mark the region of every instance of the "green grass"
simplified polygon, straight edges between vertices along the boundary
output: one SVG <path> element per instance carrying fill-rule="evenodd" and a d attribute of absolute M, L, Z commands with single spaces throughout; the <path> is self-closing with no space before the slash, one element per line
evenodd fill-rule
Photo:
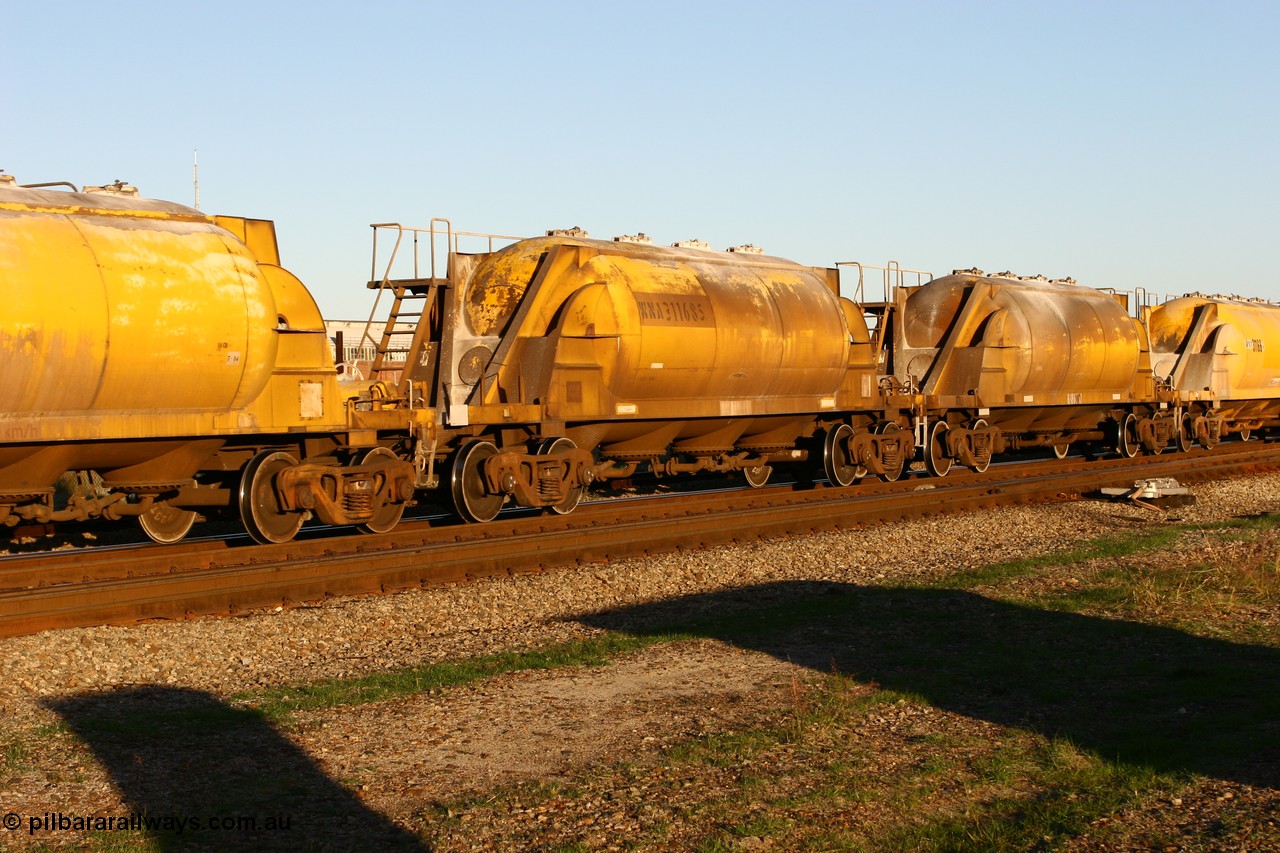
<path fill-rule="evenodd" d="M 990 752 L 963 768 L 957 761 L 928 758 L 892 777 L 868 779 L 845 760 L 838 733 L 829 729 L 833 722 L 853 723 L 867 711 L 869 697 L 875 705 L 898 706 L 910 700 L 887 691 L 853 698 L 838 679 L 812 698 L 816 706 L 796 712 L 799 717 L 820 722 L 793 738 L 789 724 L 737 733 L 732 737 L 702 738 L 666 751 L 660 760 L 679 769 L 682 764 L 731 769 L 740 764 L 768 760 L 769 751 L 788 745 L 806 748 L 803 770 L 771 776 L 772 790 L 755 778 L 736 792 L 699 802 L 695 791 L 686 805 L 685 823 L 690 827 L 710 827 L 694 834 L 687 847 L 709 853 L 736 850 L 744 837 L 772 839 L 780 849 L 974 851 L 1031 849 L 1047 838 L 1069 838 L 1087 829 L 1093 821 L 1135 802 L 1154 787 L 1175 784 L 1178 778 L 1133 764 L 1105 762 L 1063 739 L 1046 739 L 1014 731 Z M 898 820 L 871 828 L 825 828 L 823 820 L 805 817 L 840 813 L 847 805 L 876 800 L 895 814 L 906 817 L 925 810 L 934 794 L 960 778 L 967 788 L 1032 792 L 985 797 L 978 806 L 917 820 Z M 641 847 L 657 838 L 641 837 L 630 839 Z M 941 738 L 930 744 L 942 750 L 951 745 Z M 752 744 L 748 752 L 740 748 L 743 741 Z"/>
<path fill-rule="evenodd" d="M 1136 532 L 1129 535 L 1103 538 L 1086 542 L 1076 547 L 1035 557 L 995 563 L 981 567 L 951 574 L 930 586 L 947 589 L 968 589 L 991 585 L 1046 569 L 1073 565 L 1096 559 L 1117 558 L 1166 547 L 1174 543 L 1184 529 L 1175 525 Z"/>
<path fill-rule="evenodd" d="M 1063 740 L 1049 740 L 1030 750 L 1000 751 L 993 779 L 1034 793 L 1001 796 L 988 800 L 966 814 L 941 816 L 915 823 L 887 828 L 871 837 L 869 846 L 875 849 L 985 853 L 989 851 L 1020 851 L 1039 848 L 1079 835 L 1096 820 L 1140 800 L 1148 791 L 1177 782 L 1173 777 L 1161 775 L 1139 765 L 1106 762 L 1081 751 Z"/>
<path fill-rule="evenodd" d="M 1098 559 L 1116 559 L 1173 546 L 1185 533 L 1237 531 L 1221 538 L 1229 541 L 1250 540 L 1258 533 L 1280 529 L 1280 515 L 1260 515 L 1205 524 L 1173 524 L 1087 541 L 1075 547 L 1030 558 L 993 563 L 979 568 L 954 573 L 931 585 L 938 588 L 965 589 L 991 585 L 1044 570 L 1075 565 Z"/>
<path fill-rule="evenodd" d="M 1079 548 L 1032 559 L 1002 563 L 948 578 L 936 586 L 955 589 L 980 588 L 989 596 L 1045 610 L 1081 613 L 1101 613 L 1136 621 L 1175 627 L 1198 635 L 1228 638 L 1250 643 L 1280 646 L 1280 632 L 1270 622 L 1252 617 L 1280 606 L 1280 565 L 1274 533 L 1279 523 L 1276 516 L 1260 516 L 1208 525 L 1179 525 L 1096 541 Z M 1013 585 L 1024 578 L 1054 579 L 1059 568 L 1074 568 L 1075 585 L 1020 592 Z M 1188 561 L 1187 556 L 1199 553 L 1204 533 L 1216 533 L 1213 542 L 1253 544 L 1249 547 L 1232 549 L 1229 556 Z M 1103 567 L 1088 566 L 1088 561 L 1111 558 Z"/>
<path fill-rule="evenodd" d="M 601 666 L 616 657 L 658 644 L 691 638 L 691 634 L 673 633 L 635 636 L 616 633 L 594 639 L 567 642 L 529 651 L 498 654 L 417 666 L 352 678 L 331 679 L 284 686 L 240 694 L 232 700 L 250 706 L 269 718 L 279 719 L 293 712 L 371 703 L 459 686 L 510 672 L 552 669 L 573 666 Z"/>
<path fill-rule="evenodd" d="M 94 845 L 93 849 L 102 853 L 161 853 L 175 848 L 182 839 L 171 837 L 153 837 L 146 832 L 124 831 L 126 832 L 92 832 L 87 837 Z"/>
<path fill-rule="evenodd" d="M 700 853 L 731 853 L 742 849 L 742 841 L 747 838 L 774 839 L 785 838 L 792 829 L 794 821 L 790 819 L 763 815 L 749 818 L 742 822 L 734 824 L 710 837 L 701 839 L 693 848 Z"/>

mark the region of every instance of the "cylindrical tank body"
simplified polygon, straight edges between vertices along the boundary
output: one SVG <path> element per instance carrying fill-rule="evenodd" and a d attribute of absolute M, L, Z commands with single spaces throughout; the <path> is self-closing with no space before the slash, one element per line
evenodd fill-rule
<path fill-rule="evenodd" d="M 1219 399 L 1251 399 L 1280 397 L 1280 305 L 1220 297 L 1186 296 L 1169 301 L 1153 310 L 1150 321 L 1153 367 L 1158 377 L 1171 377 L 1177 390 L 1191 393 L 1210 388 Z"/>
<path fill-rule="evenodd" d="M 915 290 L 907 300 L 904 319 L 905 345 L 898 369 L 933 385 L 927 391 L 941 395 L 971 393 L 971 389 L 982 389 L 982 396 L 991 403 L 1045 402 L 1066 395 L 1109 400 L 1116 394 L 1127 396 L 1141 363 L 1142 343 L 1139 327 L 1113 295 L 1067 282 L 988 276 L 962 273 L 940 278 Z"/>
<path fill-rule="evenodd" d="M 550 334 L 556 341 L 554 353 L 543 349 L 539 357 L 552 359 L 567 383 L 594 382 L 590 376 L 567 378 L 576 366 L 598 375 L 598 389 L 549 381 L 547 401 L 565 405 L 568 418 L 613 413 L 612 402 L 683 401 L 714 405 L 714 410 L 684 409 L 681 416 L 765 413 L 771 398 L 833 397 L 846 376 L 852 339 L 867 340 L 865 324 L 853 332 L 825 271 L 766 256 L 571 238 L 541 238 L 521 242 L 486 259 L 474 272 L 464 298 L 466 322 L 477 336 L 500 334 L 535 281 L 539 289 L 517 332 L 527 339 Z M 749 401 L 736 412 L 728 401 Z M 536 373 L 526 362 L 522 367 L 530 377 Z"/>
<path fill-rule="evenodd" d="M 270 286 L 247 247 L 198 211 L 175 204 L 108 193 L 84 194 L 0 187 L 0 279 L 6 299 L 4 323 L 0 325 L 0 415 L 105 412 L 127 410 L 226 410 L 250 403 L 265 387 L 276 359 L 275 302 Z"/>

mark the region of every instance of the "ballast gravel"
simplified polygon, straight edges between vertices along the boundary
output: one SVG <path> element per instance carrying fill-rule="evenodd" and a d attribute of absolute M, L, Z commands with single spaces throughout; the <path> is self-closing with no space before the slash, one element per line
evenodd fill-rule
<path fill-rule="evenodd" d="M 809 581 L 866 585 L 937 577 L 954 571 L 1063 549 L 1095 537 L 1177 521 L 1205 522 L 1280 510 L 1280 473 L 1196 485 L 1196 504 L 1161 514 L 1129 504 L 1091 501 L 991 509 L 851 530 L 648 557 L 384 596 L 335 599 L 318 604 L 259 611 L 228 618 L 52 631 L 32 636 L 0 640 L 7 675 L 0 684 L 0 708 L 6 729 L 54 719 L 41 705 L 51 697 L 148 684 L 181 686 L 225 697 L 264 686 L 370 673 L 421 663 L 528 648 L 600 633 L 580 617 L 646 603 L 728 590 Z"/>

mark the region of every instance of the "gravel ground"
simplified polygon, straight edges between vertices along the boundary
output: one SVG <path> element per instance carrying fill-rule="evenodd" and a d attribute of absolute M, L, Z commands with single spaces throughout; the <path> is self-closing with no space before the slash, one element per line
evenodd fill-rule
<path fill-rule="evenodd" d="M 1070 546 L 1111 532 L 1163 524 L 1167 518 L 1126 504 L 1081 502 L 995 510 L 613 563 L 457 586 L 177 623 L 64 630 L 0 641 L 7 676 L 0 685 L 0 740 L 37 732 L 38 749 L 16 751 L 0 784 L 0 804 L 15 814 L 112 814 L 143 806 L 193 815 L 208 804 L 201 780 L 252 779 L 261 768 L 294 780 L 315 805 L 300 808 L 289 844 L 321 850 L 367 848 L 420 849 L 404 831 L 431 833 L 441 851 L 543 847 L 551 837 L 584 838 L 590 849 L 620 849 L 616 842 L 656 822 L 681 823 L 686 810 L 730 784 L 713 767 L 673 782 L 659 764 L 643 780 L 617 780 L 608 768 L 579 800 L 465 812 L 457 821 L 438 804 L 461 796 L 483 797 L 523 781 L 554 783 L 592 767 L 621 768 L 690 737 L 770 723 L 777 711 L 800 703 L 822 673 L 788 659 L 707 640 L 666 644 L 617 659 L 608 667 L 516 672 L 459 688 L 381 702 L 293 714 L 286 731 L 257 732 L 249 743 L 209 744 L 157 737 L 131 743 L 124 754 L 97 758 L 65 736 L 43 736 L 35 726 L 62 720 L 46 704 L 74 713 L 74 694 L 105 694 L 97 703 L 131 716 L 164 708 L 166 702 L 203 703 L 194 690 L 221 699 L 256 687 L 375 672 L 406 665 L 537 646 L 594 634 L 592 614 L 704 593 L 741 589 L 744 604 L 786 591 L 746 588 L 797 580 L 866 585 L 939 575 Z M 840 748 L 861 755 L 870 778 L 892 777 L 929 758 L 930 738 L 965 736 L 977 751 L 995 749 L 1002 729 L 992 723 L 924 705 L 907 704 L 869 717 Z M 1247 818 L 1274 812 L 1275 791 L 1209 781 L 1176 812 L 1146 803 L 1124 820 L 1212 838 L 1235 804 L 1258 801 Z M 1280 474 L 1196 486 L 1197 504 L 1169 514 L 1185 523 L 1280 511 Z M 665 618 L 697 617 L 696 607 L 734 605 L 732 592 L 665 608 Z M 227 834 L 194 849 L 262 849 L 263 836 Z M 76 833 L 46 832 L 8 840 L 78 850 Z M 858 820 L 892 821 L 873 800 L 850 812 Z M 1109 844 L 1091 832 L 1074 849 L 1131 849 Z M 781 769 L 804 764 L 804 756 L 783 754 L 770 758 Z"/>
<path fill-rule="evenodd" d="M 39 703 L 57 695 L 147 684 L 182 686 L 224 696 L 261 686 L 373 672 L 399 666 L 528 647 L 592 634 L 575 616 L 698 593 L 793 580 L 815 580 L 860 584 L 924 577 L 1045 552 L 1113 531 L 1163 523 L 1160 514 L 1123 504 L 1085 501 L 1055 505 L 1005 508 L 790 539 L 708 549 L 386 596 L 338 599 L 319 604 L 196 621 L 62 630 L 0 641 L 7 672 L 0 689 L 0 709 L 8 727 L 53 720 Z M 1198 503 L 1170 513 L 1188 523 L 1280 510 L 1280 473 L 1199 485 L 1194 490 Z"/>

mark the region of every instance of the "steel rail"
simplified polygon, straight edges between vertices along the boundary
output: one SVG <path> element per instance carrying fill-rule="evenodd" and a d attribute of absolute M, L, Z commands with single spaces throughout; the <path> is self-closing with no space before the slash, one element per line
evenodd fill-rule
<path fill-rule="evenodd" d="M 993 467 L 984 476 L 971 473 L 840 488 L 779 487 L 728 492 L 688 493 L 657 501 L 600 501 L 582 505 L 575 514 L 502 517 L 486 525 L 407 524 L 383 535 L 322 538 L 269 546 L 230 547 L 225 541 L 145 547 L 102 554 L 98 549 L 52 552 L 5 560 L 0 572 L 0 636 L 15 636 L 56 628 L 182 618 L 293 604 L 332 596 L 380 593 L 761 538 L 780 537 L 1005 504 L 1070 499 L 1105 486 L 1129 486 L 1137 479 L 1169 475 L 1190 482 L 1280 467 L 1280 444 L 1222 445 L 1214 451 L 1086 462 L 1079 460 Z"/>

